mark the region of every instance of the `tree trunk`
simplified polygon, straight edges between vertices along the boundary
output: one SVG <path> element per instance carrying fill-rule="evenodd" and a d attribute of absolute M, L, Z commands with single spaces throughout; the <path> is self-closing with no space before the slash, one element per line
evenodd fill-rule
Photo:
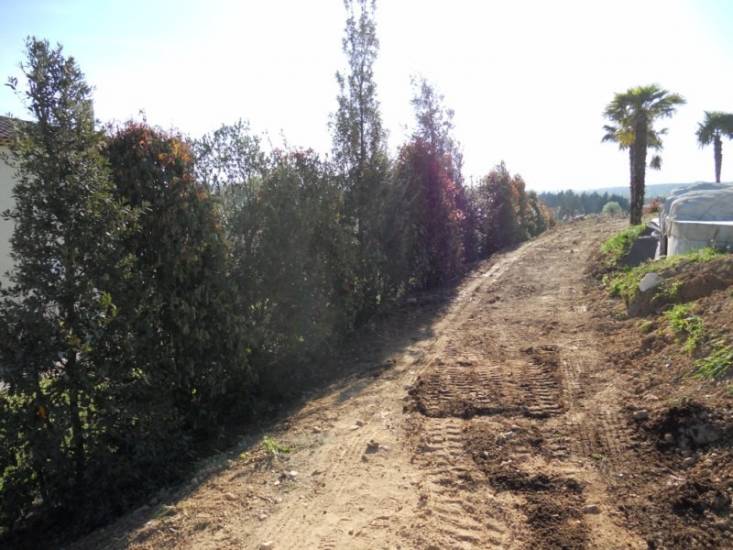
<path fill-rule="evenodd" d="M 80 498 L 83 494 L 85 462 L 85 455 L 83 431 L 79 407 L 79 382 L 76 375 L 76 353 L 74 349 L 70 349 L 66 369 L 69 375 L 69 408 L 72 433 L 72 446 L 74 450 L 75 479 L 74 481 L 76 496 Z"/>
<path fill-rule="evenodd" d="M 720 183 L 721 176 L 722 158 L 722 141 L 720 135 L 714 135 L 714 147 L 715 169 L 715 179 L 716 183 Z"/>
<path fill-rule="evenodd" d="M 645 190 L 645 175 L 647 148 L 647 130 L 646 119 L 643 115 L 638 117 L 635 126 L 635 137 L 634 142 L 631 147 L 633 154 L 631 154 L 631 190 L 630 213 L 630 221 L 631 225 L 637 225 L 641 223 L 643 210 Z"/>
<path fill-rule="evenodd" d="M 629 159 L 630 181 L 630 195 L 629 204 L 630 224 L 633 225 L 634 224 L 633 217 L 633 204 L 635 204 L 636 189 L 634 185 L 634 171 L 635 167 L 634 156 L 634 143 L 629 148 Z"/>

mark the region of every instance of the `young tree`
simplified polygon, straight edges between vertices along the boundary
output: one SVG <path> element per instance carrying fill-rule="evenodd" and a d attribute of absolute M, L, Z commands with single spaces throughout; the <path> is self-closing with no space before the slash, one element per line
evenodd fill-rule
<path fill-rule="evenodd" d="M 373 172 L 379 173 L 384 170 L 386 157 L 386 134 L 382 126 L 380 109 L 374 77 L 374 64 L 378 55 L 379 43 L 376 33 L 375 13 L 376 7 L 375 0 L 344 0 L 348 15 L 342 47 L 347 58 L 348 74 L 335 73 L 339 87 L 338 108 L 331 122 L 333 142 L 333 158 L 338 168 L 347 178 L 346 185 L 359 197 L 370 190 L 365 188 L 368 184 Z"/>
<path fill-rule="evenodd" d="M 456 220 L 460 220 L 457 230 L 460 235 L 462 252 L 462 260 L 472 260 L 477 257 L 478 249 L 475 227 L 476 215 L 464 189 L 462 172 L 463 156 L 459 142 L 453 137 L 454 123 L 453 125 L 454 110 L 444 107 L 444 96 L 438 93 L 430 83 L 423 78 L 413 78 L 414 95 L 412 101 L 416 119 L 416 125 L 413 135 L 413 142 L 419 141 L 426 145 L 429 152 L 440 164 L 451 182 L 452 196 L 449 203 L 458 210 Z"/>
<path fill-rule="evenodd" d="M 459 144 L 453 137 L 454 123 L 453 125 L 454 110 L 444 107 L 444 96 L 438 93 L 432 85 L 424 78 L 418 79 L 412 78 L 414 95 L 411 101 L 415 112 L 416 124 L 414 135 L 428 145 L 439 156 L 445 159 L 450 178 L 459 184 L 463 183 L 462 169 L 463 157 Z"/>
<path fill-rule="evenodd" d="M 661 150 L 662 146 L 662 136 L 666 133 L 666 129 L 656 130 L 653 125 L 657 119 L 671 117 L 676 111 L 676 107 L 685 103 L 684 98 L 678 94 L 671 93 L 654 84 L 629 89 L 625 92 L 617 93 L 605 109 L 604 114 L 613 124 L 604 126 L 605 135 L 602 140 L 618 143 L 620 149 L 629 151 L 630 169 L 630 224 L 635 225 L 640 224 L 644 202 L 646 165 L 647 166 L 647 149 Z M 650 168 L 661 169 L 661 156 L 655 155 L 650 162 Z"/>
<path fill-rule="evenodd" d="M 34 121 L 18 127 L 18 135 L 11 147 L 11 161 L 16 169 L 17 182 L 13 192 L 15 205 L 5 216 L 16 224 L 11 241 L 15 266 L 1 311 L 0 370 L 12 393 L 26 408 L 24 431 L 28 434 L 24 453 L 35 472 L 21 488 L 0 483 L 0 492 L 17 491 L 42 499 L 44 507 L 64 506 L 73 501 L 80 505 L 93 474 L 87 468 L 95 442 L 100 436 L 96 410 L 106 399 L 106 388 L 119 375 L 117 337 L 109 331 L 116 313 L 114 288 L 129 262 L 121 243 L 134 222 L 135 213 L 115 198 L 102 150 L 102 134 L 96 130 L 91 105 L 91 89 L 73 58 L 64 56 L 61 46 L 51 47 L 48 42 L 29 37 L 26 43 L 26 59 L 21 66 L 28 88 L 11 79 L 9 84 L 23 99 Z M 21 507 L 16 513 L 25 514 L 29 509 Z"/>
<path fill-rule="evenodd" d="M 331 120 L 333 162 L 345 193 L 343 222 L 353 232 L 357 248 L 354 280 L 347 283 L 352 290 L 359 323 L 370 317 L 377 308 L 393 294 L 395 283 L 388 278 L 390 260 L 387 256 L 384 239 L 385 214 L 390 208 L 386 202 L 395 196 L 389 186 L 389 161 L 386 151 L 386 135 L 382 124 L 374 72 L 379 45 L 376 33 L 375 13 L 376 7 L 375 0 L 344 0 L 348 15 L 342 46 L 347 58 L 348 72 L 335 74 L 339 85 L 338 108 Z"/>
<path fill-rule="evenodd" d="M 416 137 L 401 149 L 395 172 L 395 179 L 405 190 L 405 196 L 409 198 L 402 213 L 408 224 L 404 231 L 405 237 L 410 239 L 410 270 L 418 288 L 425 289 L 444 283 L 460 274 L 464 265 L 464 254 L 462 238 L 463 213 L 457 206 L 458 189 L 449 175 L 444 158 L 438 155 L 431 145 Z"/>
<path fill-rule="evenodd" d="M 512 176 L 502 162 L 480 181 L 474 194 L 479 214 L 479 231 L 481 235 L 481 244 L 483 253 L 488 254 L 505 247 L 518 243 L 539 232 L 539 227 L 549 227 L 552 222 L 548 212 L 544 209 L 542 221 L 530 220 L 532 205 L 526 194 L 524 181 L 518 176 Z"/>
<path fill-rule="evenodd" d="M 722 138 L 725 137 L 729 139 L 733 138 L 733 114 L 715 111 L 710 113 L 706 111 L 704 121 L 699 124 L 698 129 L 696 133 L 699 145 L 703 147 L 712 143 L 714 147 L 715 179 L 716 183 L 720 183 L 722 163 Z"/>

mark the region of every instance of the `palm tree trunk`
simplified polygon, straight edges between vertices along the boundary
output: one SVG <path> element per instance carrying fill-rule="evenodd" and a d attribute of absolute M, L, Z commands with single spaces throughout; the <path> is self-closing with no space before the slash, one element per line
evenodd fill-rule
<path fill-rule="evenodd" d="M 635 138 L 631 148 L 634 152 L 632 156 L 631 202 L 630 207 L 630 224 L 636 225 L 641 223 L 643 210 L 645 190 L 645 177 L 647 146 L 647 126 L 645 117 L 639 116 L 635 125 Z"/>
<path fill-rule="evenodd" d="M 716 183 L 720 183 L 721 176 L 722 158 L 722 141 L 719 135 L 714 135 L 714 148 L 715 170 L 715 179 Z"/>
<path fill-rule="evenodd" d="M 635 170 L 634 143 L 629 148 L 629 159 L 630 181 L 630 198 L 629 202 L 630 224 L 634 226 L 634 215 L 633 206 L 636 201 L 636 188 L 634 184 L 635 178 Z"/>

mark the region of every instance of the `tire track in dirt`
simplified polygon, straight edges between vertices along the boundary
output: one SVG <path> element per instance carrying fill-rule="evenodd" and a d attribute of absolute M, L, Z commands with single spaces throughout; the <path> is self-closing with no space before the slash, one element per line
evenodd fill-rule
<path fill-rule="evenodd" d="M 618 402 L 604 400 L 609 409 L 594 411 L 593 400 L 605 387 L 591 376 L 603 363 L 584 325 L 589 324 L 589 308 L 582 301 L 583 277 L 581 260 L 589 254 L 592 238 L 581 239 L 575 228 L 564 227 L 535 241 L 515 255 L 511 268 L 498 273 L 490 286 L 495 296 L 485 299 L 489 286 L 478 289 L 484 297 L 480 306 L 466 314 L 475 329 L 458 331 L 452 348 L 487 358 L 468 365 L 455 365 L 447 355 L 426 364 L 411 391 L 417 413 L 422 413 L 421 431 L 432 434 L 433 423 L 463 422 L 463 450 L 453 449 L 448 474 L 455 479 L 457 462 L 477 481 L 472 489 L 463 489 L 463 496 L 481 494 L 490 499 L 502 520 L 502 537 L 481 539 L 481 543 L 507 547 L 553 547 L 556 543 L 568 548 L 644 548 L 640 540 L 626 529 L 614 509 L 593 507 L 600 513 L 589 515 L 582 513 L 585 505 L 608 501 L 605 477 L 616 474 L 613 468 L 635 446 Z M 462 466 L 469 460 L 474 467 Z M 569 495 L 565 486 L 574 488 Z M 479 333 L 475 327 L 487 327 Z"/>
<path fill-rule="evenodd" d="M 419 518 L 425 520 L 420 525 L 420 535 L 413 539 L 414 546 L 420 548 L 508 548 L 512 546 L 512 533 L 505 520 L 503 505 L 476 487 L 483 476 L 466 450 L 465 441 L 466 418 L 514 412 L 520 409 L 520 402 L 514 399 L 516 392 L 508 387 L 512 383 L 481 347 L 481 340 L 472 345 L 461 336 L 471 331 L 486 304 L 486 296 L 497 288 L 505 274 L 537 244 L 530 243 L 497 263 L 462 294 L 475 297 L 447 320 L 452 326 L 452 338 L 438 341 L 410 391 L 413 398 L 418 397 L 417 404 L 419 415 L 415 419 L 414 433 L 418 435 L 414 460 L 425 472 L 428 481 L 421 487 Z M 535 406 L 542 407 L 542 388 L 529 384 L 539 397 Z"/>

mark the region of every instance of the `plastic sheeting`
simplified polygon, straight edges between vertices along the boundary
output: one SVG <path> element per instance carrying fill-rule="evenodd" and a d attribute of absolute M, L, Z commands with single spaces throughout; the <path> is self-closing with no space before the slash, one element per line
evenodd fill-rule
<path fill-rule="evenodd" d="M 660 213 L 659 224 L 663 239 L 666 239 L 666 255 L 677 255 L 708 246 L 724 248 L 733 248 L 733 184 L 702 183 L 674 191 L 666 200 Z M 665 253 L 663 244 L 659 251 Z"/>

